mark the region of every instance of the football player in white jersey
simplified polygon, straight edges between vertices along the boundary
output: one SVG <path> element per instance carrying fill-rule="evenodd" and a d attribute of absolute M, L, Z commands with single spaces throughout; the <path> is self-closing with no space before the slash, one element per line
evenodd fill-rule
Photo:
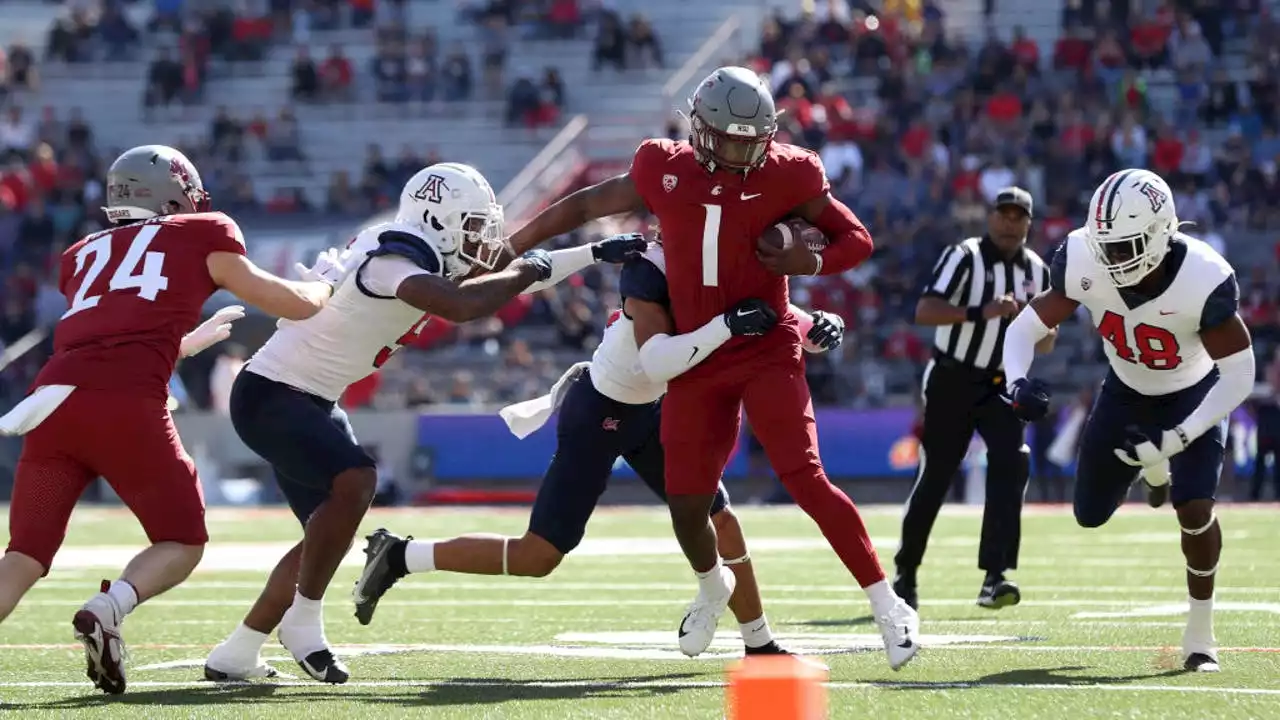
<path fill-rule="evenodd" d="M 359 445 L 337 400 L 349 385 L 375 371 L 399 348 L 413 342 L 432 315 L 460 323 L 492 314 L 522 291 L 545 286 L 610 253 L 616 263 L 642 251 L 647 243 L 640 237 L 618 237 L 583 249 L 527 254 L 501 271 L 461 282 L 474 269 L 491 269 L 505 250 L 502 211 L 486 178 L 471 166 L 444 162 L 419 171 L 403 188 L 396 219 L 361 231 L 336 262 L 348 271 L 335 277 L 333 297 L 323 311 L 304 321 L 283 323 L 236 378 L 230 402 L 231 419 L 241 440 L 273 466 L 283 496 L 304 528 L 304 537 L 275 567 L 261 596 L 236 630 L 206 659 L 205 676 L 217 681 L 274 675 L 259 659 L 260 648 L 272 630 L 302 668 L 317 681 L 345 683 L 350 673 L 328 648 L 321 616 L 322 598 L 372 500 L 376 486 L 375 462 Z"/>
<path fill-rule="evenodd" d="M 624 307 L 614 314 L 591 360 L 572 367 L 547 395 L 503 408 L 501 414 L 515 436 L 524 438 L 542 426 L 558 407 L 557 449 L 540 486 L 524 536 L 469 535 L 436 542 L 401 538 L 381 528 L 368 538 L 365 568 L 354 591 L 358 621 L 369 624 L 381 596 L 403 575 L 436 570 L 473 574 L 545 577 L 579 544 L 618 457 L 624 458 L 649 488 L 665 501 L 664 456 L 659 437 L 661 401 L 667 381 L 701 362 L 732 336 L 763 334 L 776 323 L 776 316 L 763 301 L 748 299 L 696 331 L 672 336 L 674 324 L 669 311 L 664 257 L 660 245 L 654 244 L 642 256 L 623 264 L 619 288 Z M 774 641 L 764 611 L 742 531 L 722 484 L 710 510 L 719 534 L 719 552 L 738 580 L 729 605 L 739 622 L 747 654 L 777 654 L 786 652 Z M 836 315 L 814 312 L 805 349 L 816 353 L 836 347 L 843 340 L 843 321 Z M 702 632 L 695 628 L 680 637 L 681 650 L 693 657 L 709 647 L 715 624 Z"/>
<path fill-rule="evenodd" d="M 1150 171 L 1132 168 L 1109 176 L 1093 195 L 1086 224 L 1070 234 L 1051 262 L 1051 289 L 1033 299 L 1007 331 L 1003 355 L 1013 407 L 1028 421 L 1043 417 L 1048 408 L 1048 388 L 1042 381 L 1027 379 L 1035 343 L 1084 304 L 1103 340 L 1111 371 L 1102 384 L 1081 436 L 1074 503 L 1075 518 L 1082 527 L 1099 527 L 1122 505 L 1134 481 L 1142 474 L 1158 506 L 1170 493 L 1181 529 L 1190 607 L 1181 648 L 1187 670 L 1213 672 L 1219 669 L 1212 619 L 1215 578 L 1221 550 L 1221 531 L 1214 513 L 1215 495 L 1224 458 L 1224 419 L 1251 394 L 1256 373 L 1249 331 L 1238 314 L 1239 291 L 1233 268 L 1207 244 L 1180 232 L 1172 192 L 1164 180 Z"/>

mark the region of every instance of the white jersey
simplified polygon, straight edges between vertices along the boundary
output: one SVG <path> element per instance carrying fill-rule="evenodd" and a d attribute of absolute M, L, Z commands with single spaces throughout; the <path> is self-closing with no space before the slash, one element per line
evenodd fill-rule
<path fill-rule="evenodd" d="M 405 233 L 419 239 L 421 234 L 403 225 L 388 223 L 370 227 L 362 231 L 349 248 L 354 254 L 349 262 L 360 263 L 338 286 L 329 302 L 315 315 L 303 321 L 281 321 L 276 332 L 250 360 L 245 370 L 331 401 L 336 401 L 349 385 L 373 373 L 388 357 L 402 346 L 411 343 L 430 319 L 423 312 L 395 297 L 399 285 L 405 278 L 429 272 L 407 258 L 396 255 L 382 255 L 366 259 L 362 257 L 379 246 L 379 237 L 385 232 Z"/>
<path fill-rule="evenodd" d="M 616 401 L 629 404 L 643 404 L 657 401 L 666 391 L 666 383 L 654 381 L 645 373 L 641 364 L 632 321 L 624 312 L 617 312 L 613 317 L 592 357 L 589 368 L 590 376 L 597 391 Z M 640 299 L 651 299 L 659 294 L 665 296 L 665 259 L 660 245 L 651 244 L 641 259 L 631 261 L 648 271 L 644 273 L 647 295 Z M 625 297 L 631 279 L 633 267 L 623 269 L 626 278 L 621 285 Z"/>
<path fill-rule="evenodd" d="M 1053 259 L 1051 271 L 1053 287 L 1087 308 L 1101 338 L 1112 370 L 1123 383 L 1140 394 L 1154 396 L 1169 394 L 1192 386 L 1204 379 L 1216 367 L 1201 341 L 1200 331 L 1231 318 L 1238 306 L 1238 288 L 1231 265 L 1206 243 L 1181 233 L 1174 234 L 1164 265 L 1173 272 L 1162 292 L 1147 299 L 1129 289 L 1122 291 L 1114 286 L 1096 260 L 1086 238 L 1085 228 L 1072 231 Z"/>

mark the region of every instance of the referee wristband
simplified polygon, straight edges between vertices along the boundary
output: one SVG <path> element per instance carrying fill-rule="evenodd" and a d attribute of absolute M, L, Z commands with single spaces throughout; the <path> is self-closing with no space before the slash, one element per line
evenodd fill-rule
<path fill-rule="evenodd" d="M 970 322 L 980 322 L 984 320 L 983 307 L 968 307 L 966 313 L 966 320 Z"/>

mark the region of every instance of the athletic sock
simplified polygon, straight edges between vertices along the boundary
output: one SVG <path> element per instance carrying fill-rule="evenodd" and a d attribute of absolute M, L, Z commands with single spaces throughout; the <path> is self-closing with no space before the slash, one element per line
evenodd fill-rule
<path fill-rule="evenodd" d="M 774 640 L 766 616 L 762 615 L 759 619 L 740 624 L 740 629 L 745 646 L 752 648 L 758 648 L 769 644 Z"/>
<path fill-rule="evenodd" d="M 725 582 L 722 577 L 721 573 L 722 565 L 720 559 L 717 557 L 715 565 L 709 570 L 705 572 L 694 572 L 699 582 L 699 592 L 702 597 L 707 598 L 715 597 L 724 594 L 725 588 Z"/>
<path fill-rule="evenodd" d="M 110 586 L 107 593 L 119 610 L 121 616 L 120 620 L 134 610 L 138 604 L 138 596 L 136 590 L 132 584 L 125 580 L 116 580 Z"/>
<path fill-rule="evenodd" d="M 286 612 L 277 631 L 280 640 L 297 660 L 304 659 L 312 653 L 327 648 L 327 640 L 324 634 L 322 610 L 324 600 L 307 598 L 296 591 L 293 603 Z"/>
<path fill-rule="evenodd" d="M 434 542 L 413 540 L 405 543 L 401 552 L 406 574 L 435 571 Z"/>
<path fill-rule="evenodd" d="M 254 630 L 241 622 L 221 644 L 226 648 L 228 653 L 238 656 L 258 655 L 268 639 L 268 634 Z"/>
<path fill-rule="evenodd" d="M 890 583 L 883 579 L 878 582 L 863 588 L 868 597 L 874 613 L 877 617 L 885 616 L 894 608 L 899 599 L 892 589 Z"/>

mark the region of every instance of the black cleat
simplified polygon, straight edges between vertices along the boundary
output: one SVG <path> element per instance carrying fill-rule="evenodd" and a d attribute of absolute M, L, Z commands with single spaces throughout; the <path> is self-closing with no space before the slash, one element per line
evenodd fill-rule
<path fill-rule="evenodd" d="M 379 600 L 395 583 L 402 575 L 390 567 L 388 555 L 397 545 L 406 543 L 412 536 L 403 539 L 380 527 L 367 537 L 365 565 L 360 578 L 356 581 L 352 596 L 355 603 L 355 615 L 361 625 L 370 625 Z"/>
<path fill-rule="evenodd" d="M 1220 672 L 1220 666 L 1217 660 L 1208 654 L 1202 653 L 1193 653 L 1188 656 L 1184 662 L 1184 669 L 1191 672 Z"/>
<path fill-rule="evenodd" d="M 1156 487 L 1146 482 L 1145 476 L 1142 480 L 1142 486 L 1144 490 L 1147 503 L 1151 508 L 1158 508 L 1163 506 L 1168 500 L 1170 489 L 1170 483 L 1165 483 Z"/>
<path fill-rule="evenodd" d="M 302 660 L 298 661 L 298 665 L 309 675 L 314 679 L 321 682 L 333 684 L 342 684 L 347 682 L 350 677 L 348 667 L 335 657 L 328 648 L 311 653 Z"/>
<path fill-rule="evenodd" d="M 991 609 L 997 609 L 1018 605 L 1021 599 L 1020 591 L 1016 583 L 1001 578 L 992 582 L 984 583 L 977 600 L 977 605 Z"/>
<path fill-rule="evenodd" d="M 745 646 L 745 656 L 762 655 L 792 655 L 792 653 L 778 644 L 776 641 L 772 640 L 764 646 L 755 647 Z"/>
<path fill-rule="evenodd" d="M 914 574 L 906 575 L 899 573 L 893 581 L 892 588 L 896 595 L 904 601 L 914 610 L 918 610 L 918 596 L 915 578 Z"/>

